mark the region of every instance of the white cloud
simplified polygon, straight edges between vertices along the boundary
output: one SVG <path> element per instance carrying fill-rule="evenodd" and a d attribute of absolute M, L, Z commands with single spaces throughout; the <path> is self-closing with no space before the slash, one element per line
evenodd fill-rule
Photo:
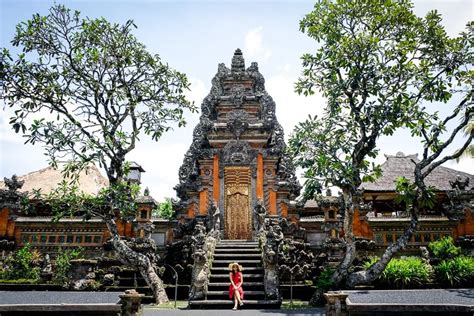
<path fill-rule="evenodd" d="M 195 102 L 194 103 L 198 106 L 202 103 L 202 101 L 207 94 L 208 90 L 205 85 L 203 81 L 197 78 L 190 78 L 189 81 L 191 83 L 190 88 L 190 90 L 185 93 L 186 97 L 190 100 Z"/>
<path fill-rule="evenodd" d="M 160 201 L 167 197 L 173 197 L 176 195 L 173 187 L 178 184 L 178 170 L 182 163 L 184 155 L 190 144 L 186 141 L 177 141 L 175 136 L 170 133 L 166 139 L 164 138 L 157 143 L 150 140 L 142 141 L 132 153 L 128 157 L 129 160 L 138 162 L 146 171 L 142 176 L 142 186 L 150 188 L 150 193 L 156 200 Z M 186 130 L 189 134 L 189 129 Z"/>
<path fill-rule="evenodd" d="M 246 33 L 245 38 L 244 54 L 250 58 L 265 61 L 269 59 L 272 54 L 271 50 L 263 45 L 263 28 L 264 27 L 260 26 Z"/>
<path fill-rule="evenodd" d="M 311 96 L 307 97 L 297 94 L 294 90 L 294 85 L 297 80 L 297 76 L 289 72 L 290 67 L 289 65 L 285 65 L 282 72 L 266 80 L 266 89 L 276 103 L 276 115 L 278 120 L 284 128 L 286 139 L 298 123 L 304 121 L 308 116 L 321 115 L 326 102 L 322 95 L 318 92 Z"/>
<path fill-rule="evenodd" d="M 23 143 L 24 141 L 20 133 L 15 133 L 15 131 L 14 131 L 9 123 L 9 118 L 11 114 L 9 109 L 6 109 L 0 116 L 0 141 L 2 142 L 17 143 Z"/>

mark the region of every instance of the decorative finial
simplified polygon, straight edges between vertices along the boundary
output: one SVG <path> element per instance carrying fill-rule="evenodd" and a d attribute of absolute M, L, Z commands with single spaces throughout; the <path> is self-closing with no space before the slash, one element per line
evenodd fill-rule
<path fill-rule="evenodd" d="M 144 196 L 149 196 L 150 195 L 150 191 L 148 187 L 147 186 L 144 190 Z"/>
<path fill-rule="evenodd" d="M 23 185 L 25 181 L 23 180 L 19 180 L 17 176 L 14 174 L 11 178 L 11 179 L 4 177 L 4 182 L 6 187 L 11 191 L 15 191 L 22 188 Z"/>
<path fill-rule="evenodd" d="M 234 55 L 232 59 L 231 70 L 233 72 L 241 72 L 245 71 L 245 61 L 243 57 L 242 51 L 238 48 L 237 48 L 234 53 Z"/>

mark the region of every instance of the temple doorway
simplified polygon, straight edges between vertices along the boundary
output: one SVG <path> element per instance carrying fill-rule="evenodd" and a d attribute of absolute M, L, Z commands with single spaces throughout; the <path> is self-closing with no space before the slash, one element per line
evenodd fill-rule
<path fill-rule="evenodd" d="M 224 239 L 239 239 L 252 240 L 252 224 L 251 201 L 251 172 L 249 167 L 225 167 L 225 191 L 224 202 L 225 200 L 224 223 Z"/>

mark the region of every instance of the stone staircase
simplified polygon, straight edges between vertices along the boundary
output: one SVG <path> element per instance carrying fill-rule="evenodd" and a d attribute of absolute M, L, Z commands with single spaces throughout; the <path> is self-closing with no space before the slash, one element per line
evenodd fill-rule
<path fill-rule="evenodd" d="M 261 309 L 280 308 L 281 301 L 274 300 L 266 300 L 263 281 L 264 279 L 264 272 L 261 260 L 261 254 L 257 242 L 242 240 L 222 240 L 217 244 L 214 255 L 211 271 L 210 281 L 208 288 L 207 300 L 197 300 L 189 302 L 189 308 L 213 309 L 228 308 L 233 308 L 233 302 L 229 298 L 228 289 L 230 283 L 228 265 L 232 262 L 237 262 L 243 266 L 243 274 L 244 282 L 243 286 L 244 294 L 244 309 Z"/>

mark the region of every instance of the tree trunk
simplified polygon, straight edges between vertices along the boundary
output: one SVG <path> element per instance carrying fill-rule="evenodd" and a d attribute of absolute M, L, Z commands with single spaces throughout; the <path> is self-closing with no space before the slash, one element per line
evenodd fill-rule
<path fill-rule="evenodd" d="M 348 274 L 348 270 L 350 266 L 351 266 L 356 254 L 356 250 L 352 228 L 353 220 L 354 208 L 354 204 L 352 200 L 353 196 L 349 189 L 343 189 L 343 194 L 344 202 L 343 206 L 344 212 L 344 220 L 343 224 L 344 234 L 344 238 L 346 249 L 343 259 L 337 268 L 332 277 L 333 285 L 334 288 L 339 288 L 342 281 Z"/>
<path fill-rule="evenodd" d="M 350 289 L 356 285 L 365 284 L 369 284 L 376 280 L 384 270 L 387 265 L 393 256 L 401 249 L 404 248 L 415 231 L 417 226 L 418 220 L 417 212 L 413 211 L 412 210 L 412 214 L 410 224 L 406 229 L 401 237 L 399 238 L 392 244 L 387 248 L 381 258 L 367 270 L 363 271 L 360 271 L 350 274 L 347 279 L 346 284 Z"/>
<path fill-rule="evenodd" d="M 114 248 L 118 253 L 121 261 L 127 264 L 137 267 L 144 279 L 150 287 L 153 292 L 153 294 L 156 304 L 164 303 L 169 301 L 166 293 L 164 289 L 164 284 L 157 274 L 150 260 L 146 255 L 138 253 L 130 248 L 120 237 L 114 218 L 106 218 L 105 221 L 108 229 L 112 236 L 112 240 Z"/>

